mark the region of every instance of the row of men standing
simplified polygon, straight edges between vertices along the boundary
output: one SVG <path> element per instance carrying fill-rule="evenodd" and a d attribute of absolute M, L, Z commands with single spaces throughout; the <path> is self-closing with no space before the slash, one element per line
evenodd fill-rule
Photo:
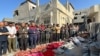
<path fill-rule="evenodd" d="M 59 41 L 61 38 L 63 41 L 64 37 L 67 37 L 68 35 L 68 29 L 67 28 L 63 26 L 60 28 L 59 24 L 55 25 L 55 24 L 51 27 L 48 25 L 46 28 L 44 25 L 38 26 L 39 25 L 36 26 L 34 22 L 30 22 L 32 23 L 29 25 L 25 23 L 21 23 L 21 25 L 17 24 L 12 23 L 14 22 L 9 22 L 7 26 L 6 23 L 2 22 L 0 22 L 0 55 L 5 54 L 6 54 L 8 48 L 8 50 L 11 54 L 11 51 L 14 51 L 15 52 L 17 47 L 19 47 L 21 51 L 22 50 L 26 50 L 28 46 L 28 43 L 30 48 L 30 49 L 35 48 L 37 43 L 39 44 L 52 42 L 53 41 Z M 28 41 L 29 39 L 29 43 Z M 45 33 L 47 34 L 44 34 Z"/>

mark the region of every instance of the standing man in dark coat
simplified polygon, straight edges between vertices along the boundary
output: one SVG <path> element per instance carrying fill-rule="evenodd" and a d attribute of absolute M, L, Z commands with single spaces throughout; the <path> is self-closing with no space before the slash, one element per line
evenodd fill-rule
<path fill-rule="evenodd" d="M 51 29 L 49 25 L 48 24 L 45 30 L 46 38 L 46 43 L 49 43 L 50 41 L 51 33 Z"/>
<path fill-rule="evenodd" d="M 46 40 L 45 33 L 45 25 L 43 24 L 41 24 L 39 28 L 40 28 L 40 32 L 41 44 L 44 44 Z"/>
<path fill-rule="evenodd" d="M 2 54 L 4 54 L 5 55 L 7 51 L 7 41 L 8 39 L 7 38 L 9 33 L 6 27 L 4 27 L 4 23 L 2 22 L 0 22 L 0 56 L 2 56 Z M 2 52 L 3 52 L 3 53 L 2 53 Z"/>
<path fill-rule="evenodd" d="M 56 41 L 56 24 L 53 24 L 52 29 L 52 41 Z"/>
<path fill-rule="evenodd" d="M 66 29 L 64 25 L 61 27 L 60 34 L 61 41 L 62 39 L 63 41 L 66 36 Z"/>

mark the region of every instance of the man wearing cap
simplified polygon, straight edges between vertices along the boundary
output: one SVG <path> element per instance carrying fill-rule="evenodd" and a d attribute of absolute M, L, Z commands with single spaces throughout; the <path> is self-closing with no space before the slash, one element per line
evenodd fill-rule
<path fill-rule="evenodd" d="M 4 23 L 2 22 L 0 22 L 0 56 L 2 56 L 2 54 L 6 54 L 7 50 L 7 39 L 8 41 L 7 37 L 9 33 L 6 27 L 4 27 Z"/>

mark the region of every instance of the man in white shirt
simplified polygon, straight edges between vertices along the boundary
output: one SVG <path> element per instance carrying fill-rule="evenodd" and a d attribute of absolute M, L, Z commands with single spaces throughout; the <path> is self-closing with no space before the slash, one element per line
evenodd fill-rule
<path fill-rule="evenodd" d="M 8 49 L 10 53 L 12 51 L 10 50 L 16 51 L 16 35 L 15 35 L 17 31 L 14 25 L 13 26 L 13 22 L 9 22 L 7 28 L 10 34 L 8 36 Z"/>

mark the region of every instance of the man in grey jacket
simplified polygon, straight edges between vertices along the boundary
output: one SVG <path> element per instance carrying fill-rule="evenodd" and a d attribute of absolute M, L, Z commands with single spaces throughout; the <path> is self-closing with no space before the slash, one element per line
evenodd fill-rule
<path fill-rule="evenodd" d="M 18 31 L 19 32 L 20 44 L 20 50 L 26 50 L 27 49 L 27 45 L 28 35 L 28 30 L 25 23 L 22 23 L 21 26 Z"/>

